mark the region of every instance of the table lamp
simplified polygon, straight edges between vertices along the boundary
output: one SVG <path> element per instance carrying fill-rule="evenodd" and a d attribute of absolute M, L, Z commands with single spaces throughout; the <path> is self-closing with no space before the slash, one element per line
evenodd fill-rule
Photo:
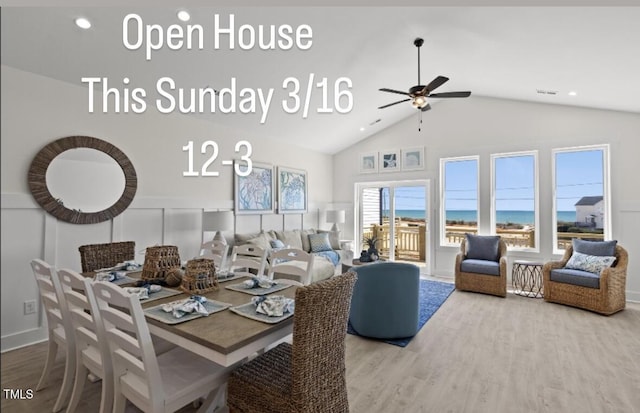
<path fill-rule="evenodd" d="M 326 213 L 326 223 L 333 223 L 331 230 L 333 232 L 339 232 L 339 228 L 337 224 L 345 222 L 345 210 L 328 210 Z"/>
<path fill-rule="evenodd" d="M 224 231 L 234 230 L 234 216 L 233 211 L 203 211 L 203 231 L 215 231 L 216 233 L 213 238 L 213 240 L 221 241 L 226 244 L 226 241 L 222 233 Z"/>

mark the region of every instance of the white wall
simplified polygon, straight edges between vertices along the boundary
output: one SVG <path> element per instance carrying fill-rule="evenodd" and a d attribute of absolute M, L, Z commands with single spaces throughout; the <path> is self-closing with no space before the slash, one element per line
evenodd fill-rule
<path fill-rule="evenodd" d="M 432 103 L 433 109 L 423 115 L 422 132 L 418 132 L 418 113 L 399 123 L 391 126 L 366 140 L 335 155 L 334 160 L 334 202 L 347 205 L 352 211 L 347 217 L 345 237 L 353 237 L 354 229 L 353 217 L 354 183 L 368 181 L 384 181 L 410 179 L 431 179 L 431 245 L 438 240 L 439 218 L 439 158 L 479 154 L 480 182 L 480 233 L 490 233 L 490 154 L 495 153 L 531 150 L 539 150 L 541 244 L 540 253 L 509 253 L 510 261 L 519 258 L 547 260 L 554 258 L 552 240 L 552 148 L 610 143 L 611 169 L 612 223 L 613 238 L 628 250 L 630 258 L 627 285 L 627 298 L 640 302 L 640 202 L 640 187 L 634 179 L 640 172 L 638 157 L 640 153 L 640 114 L 595 110 L 564 106 L 540 104 L 473 96 L 468 99 L 450 99 Z M 358 174 L 358 159 L 360 153 L 378 150 L 409 148 L 422 145 L 426 148 L 426 167 L 423 171 L 368 174 Z M 454 258 L 458 248 L 436 246 L 432 258 L 433 273 L 442 276 L 453 276 Z M 384 122 L 384 111 L 380 113 Z"/>
<path fill-rule="evenodd" d="M 187 259 L 197 254 L 202 236 L 201 218 L 203 209 L 233 209 L 233 177 L 231 168 L 215 164 L 219 177 L 183 177 L 182 172 L 187 169 L 187 155 L 181 148 L 193 139 L 197 149 L 206 140 L 215 140 L 220 148 L 219 159 L 234 159 L 234 144 L 240 140 L 248 140 L 253 146 L 253 161 L 308 170 L 310 213 L 304 215 L 239 216 L 236 221 L 237 231 L 309 227 L 326 224 L 318 218 L 332 196 L 332 156 L 304 149 L 222 128 L 213 122 L 179 114 L 164 115 L 152 112 L 141 114 L 91 114 L 87 112 L 87 92 L 84 88 L 29 73 L 1 65 L 1 91 L 2 97 L 1 136 L 2 258 L 1 262 L 2 308 L 2 351 L 46 338 L 43 322 L 39 314 L 23 316 L 23 301 L 38 299 L 37 288 L 29 266 L 30 259 L 42 258 L 56 266 L 80 270 L 79 245 L 124 240 L 135 240 L 137 251 L 156 244 L 178 245 L 182 258 Z M 27 173 L 32 159 L 42 147 L 58 138 L 71 135 L 89 135 L 108 141 L 123 151 L 135 166 L 138 178 L 138 188 L 134 201 L 125 212 L 111 221 L 93 225 L 74 225 L 59 221 L 43 212 L 30 195 L 27 183 Z M 203 158 L 196 157 L 196 164 L 202 164 Z"/>

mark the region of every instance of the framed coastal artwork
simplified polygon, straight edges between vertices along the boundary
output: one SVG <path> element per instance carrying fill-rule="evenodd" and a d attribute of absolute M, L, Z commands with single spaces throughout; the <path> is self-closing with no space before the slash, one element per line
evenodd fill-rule
<path fill-rule="evenodd" d="M 380 172 L 385 172 L 400 171 L 400 151 L 396 150 L 388 150 L 386 151 L 381 151 L 379 155 L 379 168 Z"/>
<path fill-rule="evenodd" d="M 270 164 L 254 162 L 253 161 L 251 171 L 247 176 L 241 176 L 235 173 L 234 198 L 235 210 L 236 214 L 267 214 L 274 213 L 275 209 L 274 190 L 275 186 L 274 167 Z M 246 171 L 247 165 L 245 161 L 237 161 L 236 164 L 240 171 Z"/>
<path fill-rule="evenodd" d="M 277 169 L 278 207 L 278 213 L 282 214 L 293 213 L 306 213 L 308 208 L 307 205 L 307 171 L 278 166 Z"/>
<path fill-rule="evenodd" d="M 359 163 L 359 173 L 374 173 L 378 172 L 378 152 L 369 152 L 360 154 Z"/>
<path fill-rule="evenodd" d="M 404 171 L 416 170 L 420 170 L 424 169 L 424 147 L 416 147 L 414 148 L 402 149 L 401 154 L 401 169 Z"/>

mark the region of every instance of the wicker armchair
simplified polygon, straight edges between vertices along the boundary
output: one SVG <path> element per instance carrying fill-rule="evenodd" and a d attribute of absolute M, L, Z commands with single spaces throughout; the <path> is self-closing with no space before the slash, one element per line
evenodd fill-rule
<path fill-rule="evenodd" d="M 628 252 L 618 244 L 615 249 L 616 260 L 612 267 L 605 268 L 599 275 L 599 288 L 592 288 L 555 281 L 551 280 L 551 270 L 564 268 L 574 251 L 573 246 L 568 246 L 563 257 L 560 261 L 553 261 L 546 263 L 543 267 L 543 284 L 545 301 L 573 306 L 606 315 L 610 315 L 625 308 L 626 298 L 625 292 L 628 260 Z"/>
<path fill-rule="evenodd" d="M 502 297 L 506 297 L 507 257 L 507 247 L 505 241 L 500 238 L 498 248 L 498 258 L 497 262 L 499 275 L 490 275 L 477 272 L 465 271 L 462 264 L 467 258 L 467 240 L 463 239 L 460 246 L 460 252 L 457 254 L 455 264 L 455 287 L 459 290 L 483 293 Z"/>
<path fill-rule="evenodd" d="M 112 267 L 117 264 L 126 261 L 135 259 L 135 241 L 126 241 L 124 242 L 119 242 L 100 244 L 83 245 L 79 247 L 79 250 L 81 258 L 82 272 L 88 272 L 95 271 L 99 269 Z"/>
<path fill-rule="evenodd" d="M 293 334 L 293 345 L 283 343 L 241 366 L 232 373 L 228 383 L 228 405 L 231 412 L 256 412 L 269 413 L 300 412 L 311 413 L 338 412 L 349 413 L 345 372 L 345 345 L 347 325 L 351 298 L 357 274 L 353 272 L 348 273 L 298 288 L 296 292 Z"/>

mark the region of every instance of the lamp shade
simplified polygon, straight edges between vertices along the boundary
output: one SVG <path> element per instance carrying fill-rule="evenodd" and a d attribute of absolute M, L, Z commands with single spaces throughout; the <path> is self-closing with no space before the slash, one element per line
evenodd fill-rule
<path fill-rule="evenodd" d="M 326 222 L 333 223 L 331 230 L 333 232 L 340 232 L 337 224 L 345 222 L 345 210 L 327 210 L 326 215 Z"/>
<path fill-rule="evenodd" d="M 233 211 L 203 211 L 203 231 L 228 231 L 234 229 L 234 216 Z"/>
<path fill-rule="evenodd" d="M 326 213 L 326 222 L 331 223 L 344 223 L 345 221 L 345 210 L 328 210 Z"/>

